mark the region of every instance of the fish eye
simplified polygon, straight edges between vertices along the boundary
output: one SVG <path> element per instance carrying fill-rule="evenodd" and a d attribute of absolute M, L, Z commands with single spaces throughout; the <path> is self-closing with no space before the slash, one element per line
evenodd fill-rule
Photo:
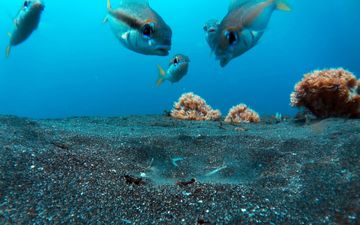
<path fill-rule="evenodd" d="M 178 64 L 179 62 L 179 58 L 177 57 L 175 57 L 174 62 L 174 64 Z"/>
<path fill-rule="evenodd" d="M 30 1 L 25 1 L 24 3 L 24 7 L 28 7 L 30 3 Z"/>
<path fill-rule="evenodd" d="M 203 28 L 204 31 L 206 32 L 208 29 L 207 25 L 204 25 Z"/>
<path fill-rule="evenodd" d="M 144 36 L 149 38 L 154 32 L 154 24 L 152 23 L 147 23 L 149 24 L 145 24 L 143 27 L 142 32 Z"/>
<path fill-rule="evenodd" d="M 230 31 L 226 31 L 225 34 L 225 36 L 228 41 L 230 45 L 232 45 L 236 44 L 238 40 L 238 36 L 236 32 Z"/>

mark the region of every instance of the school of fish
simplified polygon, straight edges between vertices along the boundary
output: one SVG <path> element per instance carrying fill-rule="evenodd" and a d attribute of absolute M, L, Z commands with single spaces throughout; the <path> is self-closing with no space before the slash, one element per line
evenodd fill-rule
<path fill-rule="evenodd" d="M 266 30 L 273 13 L 275 10 L 290 11 L 290 7 L 285 0 L 230 0 L 229 10 L 222 20 L 212 19 L 207 21 L 203 27 L 205 34 L 205 39 L 211 51 L 219 62 L 221 67 L 225 67 L 231 61 L 253 48 L 261 38 Z M 121 0 L 119 5 L 116 8 L 112 7 L 111 0 L 107 0 L 107 14 L 103 23 L 108 23 L 115 36 L 123 46 L 132 51 L 145 55 L 168 56 L 172 46 L 172 29 L 156 11 L 151 8 L 148 0 Z M 29 38 L 39 25 L 45 6 L 42 0 L 25 0 L 13 22 L 14 26 L 13 31 L 8 33 L 10 39 L 8 47 L 6 49 L 6 56 L 9 57 L 11 48 L 20 44 Z M 188 56 L 181 54 L 177 54 L 171 58 L 168 68 L 166 71 L 159 65 L 159 77 L 156 83 L 158 87 L 166 80 L 172 83 L 179 82 L 188 72 L 190 60 Z"/>

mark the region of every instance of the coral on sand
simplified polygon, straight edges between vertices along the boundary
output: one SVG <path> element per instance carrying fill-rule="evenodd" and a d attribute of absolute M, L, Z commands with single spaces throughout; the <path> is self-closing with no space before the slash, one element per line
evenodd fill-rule
<path fill-rule="evenodd" d="M 247 105 L 243 104 L 238 104 L 240 105 L 235 106 L 230 109 L 228 114 L 224 121 L 227 123 L 256 123 L 260 122 L 260 118 L 257 112 L 256 112 L 248 107 Z"/>
<path fill-rule="evenodd" d="M 191 93 L 186 93 L 181 96 L 178 101 L 174 103 L 174 106 L 171 112 L 171 116 L 174 118 L 184 120 L 219 120 L 221 116 L 221 114 L 219 110 L 214 110 L 208 105 L 207 105 L 206 101 L 199 96 L 194 94 L 194 93 L 189 92 Z"/>
<path fill-rule="evenodd" d="M 341 68 L 338 69 L 318 70 L 308 74 L 305 74 L 303 79 L 295 86 L 295 90 L 291 95 L 291 105 L 294 107 L 304 107 L 310 111 L 316 116 L 321 118 L 332 117 L 343 117 L 360 118 L 360 81 L 350 72 Z"/>

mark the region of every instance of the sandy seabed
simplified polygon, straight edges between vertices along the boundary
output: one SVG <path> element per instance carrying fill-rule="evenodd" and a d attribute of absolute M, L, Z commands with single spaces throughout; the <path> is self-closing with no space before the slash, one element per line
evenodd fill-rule
<path fill-rule="evenodd" d="M 0 224 L 216 224 L 360 224 L 360 120 L 330 119 L 303 124 L 292 121 L 275 123 L 265 120 L 258 124 L 230 125 L 219 122 L 202 122 L 180 121 L 160 116 L 133 116 L 110 118 L 97 118 L 93 117 L 52 120 L 35 120 L 4 116 L 0 117 Z"/>

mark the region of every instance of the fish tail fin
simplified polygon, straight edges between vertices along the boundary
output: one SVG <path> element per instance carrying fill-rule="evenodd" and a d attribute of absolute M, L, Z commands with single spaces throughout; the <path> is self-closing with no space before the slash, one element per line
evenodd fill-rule
<path fill-rule="evenodd" d="M 6 49 L 6 58 L 9 58 L 11 50 L 11 46 L 9 45 Z"/>
<path fill-rule="evenodd" d="M 157 87 L 160 87 L 165 80 L 166 72 L 160 65 L 156 66 L 158 67 L 159 73 L 158 80 L 156 82 Z"/>
<path fill-rule="evenodd" d="M 107 9 L 109 10 L 113 9 L 112 8 L 110 0 L 107 0 Z"/>
<path fill-rule="evenodd" d="M 291 8 L 287 1 L 288 0 L 275 0 L 276 7 L 278 10 L 285 11 L 291 11 Z"/>

